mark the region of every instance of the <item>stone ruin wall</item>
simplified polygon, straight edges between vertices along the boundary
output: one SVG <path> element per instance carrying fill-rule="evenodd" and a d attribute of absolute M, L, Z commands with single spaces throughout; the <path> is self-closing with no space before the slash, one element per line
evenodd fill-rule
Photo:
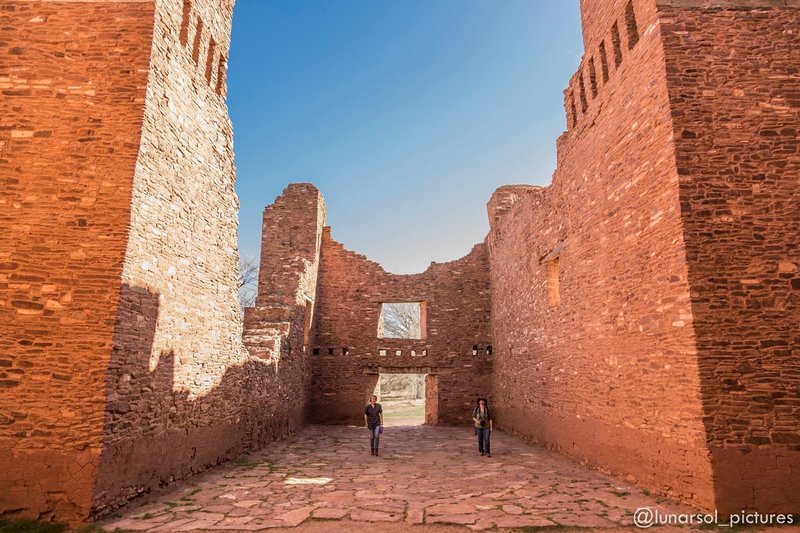
<path fill-rule="evenodd" d="M 797 9 L 761 9 L 749 2 L 716 2 L 725 9 L 697 9 L 700 1 L 582 1 L 586 55 L 565 93 L 568 129 L 558 141 L 558 167 L 549 188 L 515 186 L 498 189 L 489 205 L 494 332 L 496 348 L 494 387 L 499 425 L 577 459 L 696 506 L 728 512 L 750 509 L 791 512 L 796 506 L 798 404 L 796 336 L 789 325 L 797 322 L 796 270 L 797 216 L 797 76 Z"/>
<path fill-rule="evenodd" d="M 154 15 L 153 2 L 37 2 L 9 0 L 0 6 L 0 269 L 0 512 L 43 519 L 75 520 L 90 514 L 104 436 L 105 383 L 111 354 L 131 210 L 130 200 L 142 126 L 142 108 L 146 93 Z"/>
<path fill-rule="evenodd" d="M 453 262 L 433 264 L 423 273 L 412 275 L 397 275 L 386 272 L 380 265 L 346 249 L 331 237 L 330 228 L 324 228 L 318 287 L 319 299 L 315 316 L 316 338 L 311 354 L 313 376 L 309 421 L 363 424 L 363 408 L 376 387 L 380 373 L 426 373 L 426 422 L 443 424 L 467 424 L 477 396 L 491 397 L 492 346 L 488 258 L 485 244 L 477 244 L 466 257 Z M 379 318 L 382 302 L 424 302 L 424 330 L 422 339 L 378 339 Z"/>
<path fill-rule="evenodd" d="M 586 54 L 565 95 L 568 129 L 558 142 L 558 166 L 551 187 L 512 186 L 498 189 L 489 204 L 491 234 L 466 257 L 413 276 L 396 276 L 331 240 L 320 193 L 310 185 L 292 185 L 265 211 L 261 277 L 256 307 L 246 311 L 244 336 L 237 301 L 236 209 L 230 126 L 224 99 L 232 1 L 173 0 L 40 2 L 10 0 L 0 9 L 0 184 L 0 449 L 0 513 L 80 523 L 130 499 L 295 430 L 304 420 L 356 422 L 380 372 L 427 372 L 428 423 L 465 424 L 476 395 L 489 395 L 501 426 L 597 467 L 698 506 L 722 510 L 795 511 L 797 504 L 799 375 L 797 364 L 798 240 L 798 6 L 796 0 L 590 0 L 581 3 Z M 377 339 L 380 302 L 426 301 L 427 337 L 418 341 Z"/>
<path fill-rule="evenodd" d="M 309 371 L 279 354 L 297 329 L 283 328 L 269 349 L 245 350 L 238 300 L 237 199 L 235 195 L 231 127 L 225 103 L 225 76 L 233 2 L 228 1 L 38 2 L 20 0 L 2 5 L 3 43 L 7 43 L 0 69 L 0 87 L 3 91 L 0 141 L 3 193 L 0 197 L 0 297 L 2 318 L 0 341 L 0 441 L 9 454 L 0 454 L 0 514 L 79 523 L 109 511 L 132 497 L 236 456 L 302 425 Z M 245 337 L 251 345 L 257 330 Z"/>
<path fill-rule="evenodd" d="M 660 6 L 661 32 L 664 42 L 668 90 L 672 111 L 682 221 L 692 299 L 693 327 L 697 345 L 704 420 L 715 478 L 716 507 L 722 510 L 757 509 L 762 512 L 796 512 L 800 505 L 800 217 L 800 1 L 735 3 L 732 9 L 685 9 L 677 2 L 665 2 Z"/>

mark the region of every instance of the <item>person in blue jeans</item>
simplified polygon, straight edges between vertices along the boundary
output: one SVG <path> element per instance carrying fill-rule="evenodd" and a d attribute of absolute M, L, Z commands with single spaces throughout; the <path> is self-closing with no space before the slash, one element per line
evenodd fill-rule
<path fill-rule="evenodd" d="M 473 411 L 473 420 L 475 425 L 476 433 L 478 437 L 478 450 L 481 456 L 491 457 L 490 448 L 490 437 L 493 423 L 490 410 L 488 405 L 488 401 L 485 397 L 477 400 L 477 405 Z"/>
<path fill-rule="evenodd" d="M 383 424 L 382 407 L 377 401 L 377 395 L 372 395 L 369 402 L 365 407 L 364 411 L 365 423 L 370 432 L 370 439 L 371 455 L 378 456 L 379 441 L 379 437 L 382 431 Z"/>

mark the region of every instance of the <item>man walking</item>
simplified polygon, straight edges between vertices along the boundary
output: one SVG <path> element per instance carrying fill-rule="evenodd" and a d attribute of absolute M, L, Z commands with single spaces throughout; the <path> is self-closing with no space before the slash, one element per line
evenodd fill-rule
<path fill-rule="evenodd" d="M 365 406 L 364 413 L 366 426 L 370 432 L 370 439 L 371 455 L 378 456 L 379 441 L 379 437 L 382 432 L 383 422 L 382 408 L 380 404 L 377 403 L 377 395 L 371 395 L 369 403 Z"/>

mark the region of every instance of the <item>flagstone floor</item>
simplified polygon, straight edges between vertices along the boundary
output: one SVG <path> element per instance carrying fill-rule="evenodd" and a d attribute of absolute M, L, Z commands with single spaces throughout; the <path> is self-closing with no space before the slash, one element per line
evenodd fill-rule
<path fill-rule="evenodd" d="M 155 497 L 135 502 L 101 525 L 105 530 L 192 531 L 255 531 L 281 527 L 297 527 L 297 531 L 360 531 L 379 528 L 382 532 L 403 531 L 446 531 L 565 526 L 611 529 L 632 527 L 632 513 L 639 507 L 656 507 L 663 512 L 692 512 L 687 508 L 661 501 L 628 484 L 589 469 L 559 455 L 495 430 L 492 436 L 492 458 L 478 456 L 476 440 L 469 428 L 427 427 L 387 427 L 381 440 L 381 456 L 370 456 L 368 434 L 365 428 L 311 425 L 293 437 L 179 483 Z"/>

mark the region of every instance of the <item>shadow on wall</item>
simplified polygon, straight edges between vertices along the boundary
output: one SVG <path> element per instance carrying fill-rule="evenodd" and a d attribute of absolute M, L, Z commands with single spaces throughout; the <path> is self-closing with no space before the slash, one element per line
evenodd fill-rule
<path fill-rule="evenodd" d="M 190 400 L 186 391 L 173 391 L 176 360 L 180 355 L 171 351 L 162 353 L 156 368 L 151 373 L 149 366 L 159 312 L 159 295 L 144 288 L 124 284 L 122 288 L 110 364 L 106 380 L 106 401 L 103 443 L 97 480 L 93 493 L 92 516 L 100 516 L 125 503 L 128 499 L 193 474 L 285 435 L 293 433 L 303 425 L 306 411 L 306 394 L 296 392 L 302 389 L 302 352 L 293 358 L 290 351 L 283 355 L 279 372 L 276 365 L 253 359 L 227 369 L 218 385 L 205 396 Z M 226 364 L 218 358 L 213 361 L 202 361 L 200 365 Z"/>

